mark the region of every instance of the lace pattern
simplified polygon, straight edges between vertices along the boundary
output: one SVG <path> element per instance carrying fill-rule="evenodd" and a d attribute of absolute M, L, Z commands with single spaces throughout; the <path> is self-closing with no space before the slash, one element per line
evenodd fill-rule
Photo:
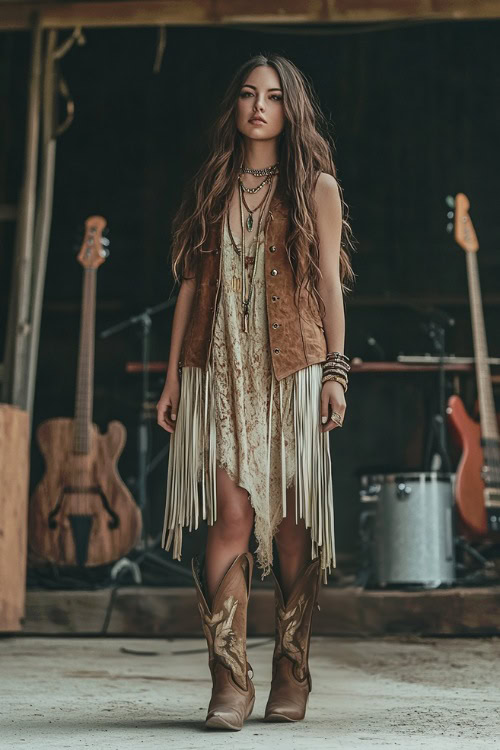
<path fill-rule="evenodd" d="M 221 280 L 222 285 L 212 349 L 212 360 L 216 417 L 217 465 L 226 470 L 230 478 L 248 491 L 255 514 L 254 532 L 258 545 L 256 552 L 257 562 L 267 576 L 272 562 L 272 539 L 283 516 L 281 423 L 280 414 L 283 418 L 283 428 L 286 475 L 286 487 L 291 487 L 295 474 L 295 449 L 293 416 L 291 401 L 294 379 L 292 374 L 281 381 L 281 411 L 280 406 L 280 389 L 271 381 L 275 378 L 272 368 L 266 307 L 264 268 L 264 244 L 261 238 L 251 302 L 249 308 L 249 333 L 242 332 L 241 291 L 233 289 L 233 278 L 240 280 L 241 270 L 241 259 L 232 246 L 228 230 L 225 224 Z M 248 280 L 252 272 L 252 264 L 248 264 L 247 275 Z"/>
<path fill-rule="evenodd" d="M 321 364 L 314 364 L 278 381 L 272 369 L 265 294 L 264 249 L 260 247 L 251 303 L 249 307 L 249 333 L 241 332 L 241 294 L 233 280 L 241 275 L 241 259 L 232 246 L 226 225 L 222 252 L 221 287 L 211 355 L 206 371 L 196 367 L 183 367 L 180 399 L 175 430 L 171 437 L 167 485 L 167 496 L 162 546 L 168 550 L 173 542 L 173 558 L 181 559 L 182 527 L 198 528 L 200 516 L 211 525 L 217 520 L 216 465 L 224 468 L 232 480 L 247 490 L 255 514 L 256 560 L 264 578 L 270 571 L 273 560 L 272 540 L 286 511 L 286 489 L 295 484 L 295 521 L 304 518 L 306 527 L 311 529 L 311 558 L 320 556 L 324 582 L 327 582 L 326 568 L 335 567 L 333 503 L 329 433 L 320 431 Z"/>

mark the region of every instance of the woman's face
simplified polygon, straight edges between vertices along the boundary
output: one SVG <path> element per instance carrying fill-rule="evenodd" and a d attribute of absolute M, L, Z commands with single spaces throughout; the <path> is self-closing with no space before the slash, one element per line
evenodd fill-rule
<path fill-rule="evenodd" d="M 246 79 L 240 90 L 238 100 L 236 125 L 239 132 L 248 137 L 257 140 L 266 140 L 278 137 L 284 127 L 283 96 L 279 77 L 275 69 L 270 66 L 260 66 L 253 69 Z M 251 121 L 255 117 L 262 119 Z"/>

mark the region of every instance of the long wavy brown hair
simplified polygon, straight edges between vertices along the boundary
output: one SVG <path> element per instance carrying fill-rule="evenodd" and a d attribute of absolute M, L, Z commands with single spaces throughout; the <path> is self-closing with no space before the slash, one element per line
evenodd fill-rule
<path fill-rule="evenodd" d="M 196 267 L 211 226 L 221 221 L 228 207 L 240 167 L 244 160 L 244 140 L 236 126 L 236 110 L 241 89 L 252 70 L 259 66 L 272 66 L 281 80 L 285 122 L 284 129 L 280 135 L 278 148 L 279 170 L 277 189 L 285 199 L 289 210 L 289 228 L 285 246 L 291 262 L 298 290 L 303 285 L 316 298 L 322 318 L 325 312 L 318 289 L 319 273 L 319 239 L 317 234 L 314 189 L 319 172 L 326 172 L 337 179 L 342 207 L 342 224 L 339 273 L 343 294 L 352 291 L 348 284 L 355 279 L 349 256 L 351 251 L 355 250 L 348 218 L 348 211 L 337 176 L 332 154 L 335 149 L 326 118 L 321 111 L 315 93 L 303 74 L 291 61 L 277 54 L 258 55 L 252 57 L 236 71 L 220 104 L 220 111 L 211 128 L 209 155 L 191 180 L 184 194 L 183 200 L 172 222 L 172 272 L 176 283 L 196 272 Z"/>

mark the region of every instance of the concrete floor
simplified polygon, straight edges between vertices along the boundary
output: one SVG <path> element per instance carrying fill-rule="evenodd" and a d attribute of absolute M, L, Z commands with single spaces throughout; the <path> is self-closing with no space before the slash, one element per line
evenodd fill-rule
<path fill-rule="evenodd" d="M 268 725 L 261 720 L 268 694 L 273 643 L 267 639 L 250 639 L 248 657 L 254 671 L 257 697 L 253 713 L 240 732 L 206 730 L 203 724 L 211 686 L 204 639 L 162 640 L 19 637 L 0 639 L 0 747 L 4 750 L 21 747 L 43 749 L 91 747 L 95 750 L 136 750 L 141 747 L 183 750 L 212 747 L 242 750 L 328 748 L 335 750 L 369 750 L 384 747 L 473 750 L 500 747 L 499 735 L 500 639 L 430 639 L 406 638 L 368 639 L 312 637 L 310 662 L 313 684 L 306 719 L 298 723 Z"/>

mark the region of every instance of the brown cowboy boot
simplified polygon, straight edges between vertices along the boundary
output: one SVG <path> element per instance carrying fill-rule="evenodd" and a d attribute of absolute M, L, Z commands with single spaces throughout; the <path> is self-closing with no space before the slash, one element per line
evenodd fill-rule
<path fill-rule="evenodd" d="M 320 560 L 318 556 L 304 565 L 295 582 L 292 590 L 285 606 L 282 590 L 274 570 L 271 568 L 275 584 L 275 647 L 273 655 L 273 667 L 271 689 L 265 711 L 265 721 L 298 721 L 304 718 L 312 684 L 308 663 L 312 618 L 314 607 L 320 608 L 317 602 L 320 586 Z"/>
<path fill-rule="evenodd" d="M 255 690 L 253 682 L 247 672 L 253 670 L 246 657 L 247 606 L 251 587 L 253 567 L 253 556 L 249 551 L 237 556 L 227 570 L 214 595 L 210 609 L 202 587 L 199 562 L 196 556 L 192 559 L 192 570 L 197 592 L 198 606 L 201 616 L 203 630 L 207 640 L 209 653 L 209 666 L 212 677 L 212 694 L 206 719 L 206 727 L 239 730 L 254 708 Z"/>

